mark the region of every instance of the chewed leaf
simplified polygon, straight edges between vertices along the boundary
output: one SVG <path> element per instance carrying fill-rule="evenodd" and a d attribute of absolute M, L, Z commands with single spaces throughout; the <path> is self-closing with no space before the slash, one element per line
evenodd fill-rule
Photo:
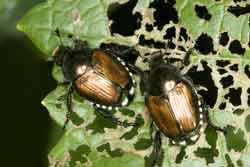
<path fill-rule="evenodd" d="M 51 116 L 56 122 L 62 126 L 64 124 L 66 117 L 67 108 L 66 107 L 66 97 L 68 89 L 68 87 L 66 86 L 58 86 L 57 88 L 48 95 L 47 96 L 42 102 L 42 103 L 48 110 Z M 93 110 L 89 104 L 85 103 L 83 99 L 82 98 L 78 99 L 76 96 L 73 101 L 73 108 L 74 112 L 82 118 L 84 118 L 86 124 L 91 122 L 95 118 Z"/>
<path fill-rule="evenodd" d="M 206 166 L 206 163 L 204 161 L 198 160 L 184 160 L 181 166 L 182 167 L 188 167 L 192 166 L 193 167 L 197 167 Z"/>
<path fill-rule="evenodd" d="M 49 94 L 42 102 L 42 103 L 48 110 L 51 116 L 58 124 L 63 125 L 63 124 L 65 120 L 65 113 L 66 107 L 65 103 L 67 91 L 67 88 L 62 86 L 60 86 Z"/>
<path fill-rule="evenodd" d="M 101 134 L 91 135 L 90 133 L 86 132 L 81 128 L 77 128 L 72 130 L 71 130 L 64 134 L 64 135 L 57 144 L 51 151 L 49 155 L 49 159 L 52 166 L 56 165 L 56 164 L 60 166 L 66 166 L 69 162 L 67 158 L 71 158 L 69 157 L 68 156 L 69 152 L 75 150 L 80 146 L 84 144 L 88 146 L 92 149 L 101 144 L 102 144 L 103 140 L 103 138 Z M 66 161 L 62 161 L 63 158 Z M 59 164 L 58 162 L 59 160 Z"/>
<path fill-rule="evenodd" d="M 232 1 L 180 0 L 86 0 L 48 0 L 31 9 L 18 23 L 17 28 L 25 33 L 41 51 L 46 54 L 45 59 L 52 59 L 53 50 L 61 43 L 54 32 L 56 28 L 60 29 L 63 44 L 71 46 L 72 42 L 69 36 L 87 41 L 92 48 L 98 48 L 99 44 L 103 42 L 107 43 L 112 42 L 136 47 L 134 48 L 142 54 L 135 63 L 143 70 L 148 70 L 150 57 L 155 52 L 159 51 L 166 53 L 165 56 L 181 60 L 190 48 L 194 48 L 190 58 L 190 65 L 183 68 L 183 74 L 187 74 L 193 81 L 196 88 L 203 88 L 197 90 L 209 108 L 209 116 L 214 124 L 222 128 L 226 128 L 226 134 L 220 133 L 211 127 L 205 128 L 205 132 L 200 134 L 199 138 L 195 144 L 184 147 L 169 144 L 169 140 L 165 135 L 161 134 L 163 155 L 158 162 L 163 167 L 200 167 L 207 166 L 212 167 L 236 165 L 243 166 L 249 165 L 249 138 L 250 126 L 249 121 L 250 91 L 250 53 L 249 4 L 244 1 L 238 2 Z M 65 133 L 49 154 L 50 167 L 80 166 L 115 167 L 150 166 L 152 147 L 151 135 L 149 130 L 152 120 L 145 106 L 144 98 L 139 89 L 140 78 L 135 77 L 137 84 L 136 95 L 131 104 L 117 112 L 113 111 L 117 118 L 131 122 L 137 122 L 141 126 L 133 127 L 125 127 L 117 126 L 99 115 L 85 98 L 78 95 L 74 92 L 73 101 L 73 112 Z M 67 109 L 66 104 L 67 85 L 60 85 L 41 102 L 48 110 L 50 115 L 61 127 L 65 123 Z M 61 67 L 55 65 L 52 72 L 54 79 L 60 83 L 65 82 Z"/>
<path fill-rule="evenodd" d="M 242 165 L 242 166 L 246 166 L 250 164 L 250 156 L 249 158 L 250 152 L 250 146 L 249 144 L 246 148 L 246 149 L 242 155 L 240 160 L 238 162 L 239 166 Z"/>
<path fill-rule="evenodd" d="M 192 35 L 196 38 L 203 33 L 207 33 L 209 35 L 215 40 L 215 44 L 219 44 L 218 43 L 219 36 L 221 32 L 229 32 L 230 37 L 238 40 L 243 43 L 247 43 L 249 40 L 249 34 L 250 34 L 248 25 L 249 15 L 243 15 L 237 18 L 236 16 L 231 13 L 227 11 L 230 5 L 225 5 L 226 2 L 222 2 L 212 1 L 214 2 L 199 0 L 189 0 L 187 1 L 177 1 L 176 4 L 178 12 L 180 19 L 180 24 L 186 27 Z M 202 20 L 202 16 L 199 15 L 203 13 L 204 17 Z M 198 10 L 200 6 L 200 11 Z M 207 11 L 207 13 L 204 12 Z"/>
<path fill-rule="evenodd" d="M 119 167 L 137 166 L 139 167 L 140 166 L 144 166 L 144 159 L 135 155 L 131 155 L 127 154 L 129 155 L 123 155 L 122 157 L 114 158 L 104 158 L 96 159 L 98 160 L 94 161 L 93 166 L 104 167 L 112 166 Z"/>
<path fill-rule="evenodd" d="M 235 119 L 238 117 L 234 116 L 234 114 L 230 112 L 212 111 L 214 112 L 210 112 L 210 118 L 212 119 L 213 123 L 219 126 L 224 128 L 225 127 L 229 125 L 234 125 Z"/>
<path fill-rule="evenodd" d="M 52 70 L 52 75 L 55 80 L 59 83 L 63 83 L 64 82 L 64 78 L 63 73 L 60 67 L 56 65 L 55 64 Z"/>
<path fill-rule="evenodd" d="M 59 43 L 59 40 L 56 36 L 54 32 L 58 27 L 66 40 L 68 36 L 72 34 L 78 38 L 83 40 L 87 40 L 92 46 L 97 46 L 110 35 L 108 27 L 108 21 L 107 17 L 106 10 L 101 0 L 96 0 L 92 1 L 84 0 L 82 1 L 78 0 L 74 1 L 58 0 L 52 0 L 45 2 L 38 5 L 29 11 L 19 22 L 17 26 L 18 29 L 26 33 L 29 37 L 39 49 L 45 53 L 47 59 L 51 59 L 52 52 Z"/>

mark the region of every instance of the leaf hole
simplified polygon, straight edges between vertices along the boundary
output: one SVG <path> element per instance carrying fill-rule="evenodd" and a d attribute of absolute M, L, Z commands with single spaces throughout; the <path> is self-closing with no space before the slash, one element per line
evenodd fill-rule
<path fill-rule="evenodd" d="M 241 105 L 241 98 L 242 88 L 238 87 L 240 88 L 235 89 L 237 88 L 231 88 L 229 89 L 229 93 L 224 96 L 226 97 L 224 98 L 229 99 L 230 103 L 235 106 L 237 106 Z"/>
<path fill-rule="evenodd" d="M 219 105 L 219 109 L 222 110 L 224 110 L 226 108 L 226 104 L 227 103 L 223 102 Z"/>
<path fill-rule="evenodd" d="M 202 19 L 209 21 L 210 20 L 212 16 L 208 11 L 206 6 L 197 5 L 196 3 L 195 7 L 195 11 L 197 16 Z"/>
<path fill-rule="evenodd" d="M 224 33 L 221 33 L 219 38 L 219 42 L 222 46 L 226 46 L 227 45 L 229 41 L 229 37 L 227 32 L 222 32 Z"/>
<path fill-rule="evenodd" d="M 221 67 L 225 67 L 230 64 L 230 61 L 226 60 L 217 60 L 216 63 L 217 66 Z"/>
<path fill-rule="evenodd" d="M 163 38 L 166 39 L 171 39 L 176 37 L 176 30 L 174 26 L 169 28 L 166 30 L 165 36 L 164 34 Z"/>
<path fill-rule="evenodd" d="M 178 46 L 178 50 L 185 52 L 186 52 L 186 49 L 182 46 Z"/>
<path fill-rule="evenodd" d="M 245 74 L 247 75 L 250 80 L 250 67 L 249 69 L 250 66 L 248 65 L 246 65 L 244 69 Z M 250 92 L 250 91 L 249 90 L 249 92 Z"/>
<path fill-rule="evenodd" d="M 231 53 L 240 54 L 240 55 L 244 55 L 245 51 L 245 48 L 243 48 L 238 40 L 235 40 L 231 42 L 229 46 L 229 49 Z"/>
<path fill-rule="evenodd" d="M 165 49 L 166 45 L 165 43 L 158 41 L 154 41 L 154 39 L 145 39 L 145 36 L 144 35 L 140 35 L 139 40 L 139 44 L 143 46 L 148 46 L 146 47 L 161 49 Z"/>
<path fill-rule="evenodd" d="M 222 69 L 224 68 L 220 68 L 216 70 L 218 71 L 220 75 L 222 75 L 228 72 L 226 71 L 228 70 Z"/>
<path fill-rule="evenodd" d="M 220 83 L 222 84 L 223 88 L 226 88 L 232 85 L 233 85 L 234 81 L 233 82 L 233 77 L 230 75 L 227 76 L 222 78 L 221 77 Z"/>
<path fill-rule="evenodd" d="M 248 4 L 244 7 L 242 7 L 238 5 L 236 6 L 231 6 L 226 10 L 231 13 L 237 17 L 238 17 L 245 14 L 250 13 L 250 5 Z"/>
<path fill-rule="evenodd" d="M 180 30 L 180 35 L 178 40 L 181 41 L 182 41 L 183 38 L 186 42 L 188 40 L 188 36 L 187 31 L 185 28 L 181 27 Z"/>
<path fill-rule="evenodd" d="M 235 110 L 234 109 L 233 114 L 240 115 L 245 112 L 244 111 L 244 110 L 239 108 Z"/>
<path fill-rule="evenodd" d="M 228 68 L 232 71 L 238 72 L 237 71 L 239 70 L 238 65 L 239 64 L 234 64 L 232 65 Z"/>
<path fill-rule="evenodd" d="M 146 31 L 151 32 L 153 29 L 153 25 L 152 24 L 148 24 L 148 22 L 145 26 Z"/>
<path fill-rule="evenodd" d="M 130 36 L 134 34 L 135 30 L 139 29 L 141 26 L 141 22 L 142 18 L 141 14 L 137 12 L 134 14 L 133 15 L 133 10 L 137 3 L 137 0 L 131 0 L 124 4 L 115 3 L 110 5 L 108 11 L 108 15 L 109 19 L 113 21 L 110 27 L 111 30 L 110 30 L 112 34 L 115 33 L 122 34 L 120 35 L 126 36 Z"/>
<path fill-rule="evenodd" d="M 212 70 L 211 69 L 208 65 L 207 62 L 203 61 L 202 60 L 202 65 L 204 69 L 203 71 L 197 71 L 197 66 L 194 66 L 189 70 L 187 75 L 189 76 L 193 79 L 194 83 L 194 84 L 201 85 L 207 88 L 208 91 L 202 90 L 198 91 L 198 92 L 203 98 L 206 104 L 207 104 L 212 108 L 215 104 L 217 99 L 218 93 L 218 89 L 215 85 L 211 75 Z"/>
<path fill-rule="evenodd" d="M 175 6 L 175 0 L 167 0 L 169 1 L 161 0 L 154 0 L 150 5 L 149 7 L 155 9 L 154 14 L 153 12 L 155 23 L 154 21 L 154 26 L 155 26 L 159 29 L 157 30 L 162 30 L 163 27 L 171 21 L 173 21 L 175 24 L 178 23 L 178 14 L 174 6 Z"/>
<path fill-rule="evenodd" d="M 214 52 L 213 49 L 213 40 L 209 35 L 202 33 L 197 39 L 194 47 L 201 53 L 205 55 L 211 53 L 209 52 Z"/>

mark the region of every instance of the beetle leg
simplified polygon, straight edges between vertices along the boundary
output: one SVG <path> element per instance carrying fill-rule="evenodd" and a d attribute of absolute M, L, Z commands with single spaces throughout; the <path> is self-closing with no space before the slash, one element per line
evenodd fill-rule
<path fill-rule="evenodd" d="M 149 72 L 150 71 L 143 71 L 138 67 L 134 65 L 130 64 L 128 64 L 129 69 L 133 72 L 140 77 L 141 81 L 140 82 L 140 90 L 142 95 L 144 95 L 145 91 L 146 93 L 148 89 L 147 85 L 148 86 L 147 82 L 148 84 Z"/>
<path fill-rule="evenodd" d="M 193 86 L 194 85 L 193 80 L 190 78 L 191 77 L 187 75 L 183 75 L 182 78 L 184 80 L 187 82 L 188 82 L 189 85 Z"/>
<path fill-rule="evenodd" d="M 186 66 L 190 64 L 190 55 L 191 55 L 193 50 L 195 49 L 193 48 L 191 48 L 187 50 L 184 56 L 183 60 L 183 64 Z"/>
<path fill-rule="evenodd" d="M 149 131 L 152 142 L 153 140 L 153 134 L 152 136 L 153 132 L 154 122 L 152 121 L 149 128 Z"/>
<path fill-rule="evenodd" d="M 132 123 L 125 121 L 121 121 L 117 118 L 113 115 L 115 114 L 113 114 L 107 110 L 101 109 L 97 107 L 94 105 L 93 105 L 95 109 L 95 111 L 99 113 L 100 115 L 106 119 L 110 120 L 111 122 L 117 125 L 123 126 L 124 127 L 133 126 L 137 126 L 137 123 Z"/>
<path fill-rule="evenodd" d="M 59 28 L 55 28 L 57 29 L 53 32 L 55 32 L 57 37 L 59 38 L 60 44 L 60 45 L 64 45 L 63 44 L 60 31 Z"/>
<path fill-rule="evenodd" d="M 203 107 L 204 105 L 203 109 L 204 107 L 204 115 L 208 125 L 217 131 L 219 131 L 225 134 L 226 133 L 225 129 L 222 128 L 214 124 L 211 120 L 209 116 L 208 107 L 204 102 L 202 98 L 200 98 L 200 102 L 201 100 Z"/>
<path fill-rule="evenodd" d="M 133 85 L 132 85 L 127 89 L 122 89 L 122 93 L 123 91 L 126 97 L 122 98 L 121 102 L 120 103 L 121 107 L 124 107 L 129 105 L 133 99 L 135 95 L 136 88 L 136 84 L 134 82 Z"/>
<path fill-rule="evenodd" d="M 151 166 L 154 167 L 155 167 L 162 154 L 162 150 L 161 145 L 162 144 L 161 141 L 161 132 L 159 131 L 157 131 L 154 137 L 153 144 L 152 158 L 152 162 Z"/>
<path fill-rule="evenodd" d="M 132 64 L 129 63 L 127 64 L 130 70 L 137 75 L 141 77 L 142 76 L 143 76 L 144 71 L 143 71 L 138 67 Z"/>
<path fill-rule="evenodd" d="M 209 113 L 207 109 L 205 112 L 205 115 L 208 125 L 213 128 L 217 131 L 219 131 L 225 134 L 226 134 L 226 130 L 214 124 L 211 120 L 209 116 Z"/>
<path fill-rule="evenodd" d="M 66 119 L 64 123 L 63 129 L 65 129 L 66 126 L 69 121 L 72 111 L 73 113 L 72 106 L 72 99 L 73 87 L 71 84 L 67 93 L 67 108 Z"/>
<path fill-rule="evenodd" d="M 123 45 L 119 45 L 114 43 L 110 43 L 106 44 L 104 43 L 102 44 L 101 44 L 100 48 L 109 53 L 112 55 L 116 55 L 118 56 L 126 62 L 128 63 L 135 64 L 135 62 L 138 56 L 140 56 L 139 52 L 132 47 L 127 46 Z"/>

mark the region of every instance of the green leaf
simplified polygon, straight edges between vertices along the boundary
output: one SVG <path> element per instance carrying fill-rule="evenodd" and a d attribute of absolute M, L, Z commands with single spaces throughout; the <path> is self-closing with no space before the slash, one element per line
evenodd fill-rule
<path fill-rule="evenodd" d="M 221 127 L 225 127 L 229 125 L 233 125 L 234 120 L 237 118 L 233 113 L 229 112 L 214 111 L 209 113 L 209 117 L 211 118 L 213 123 L 218 126 Z"/>
<path fill-rule="evenodd" d="M 59 83 L 63 83 L 64 82 L 64 78 L 63 73 L 60 67 L 56 65 L 55 64 L 52 70 L 52 75 L 55 80 Z"/>
<path fill-rule="evenodd" d="M 244 167 L 249 165 L 250 163 L 250 156 L 249 158 L 250 152 L 250 145 L 248 145 L 246 149 L 241 156 L 241 159 L 239 161 L 239 167 L 240 165 Z"/>
<path fill-rule="evenodd" d="M 66 108 L 66 97 L 68 89 L 67 86 L 58 86 L 55 90 L 50 93 L 42 102 L 42 103 L 48 110 L 52 118 L 55 119 L 56 122 L 62 126 L 64 123 L 65 122 L 67 109 Z M 91 122 L 94 119 L 93 110 L 89 104 L 85 102 L 84 101 L 82 98 L 77 98 L 76 96 L 73 100 L 74 105 L 73 108 L 74 112 L 82 118 L 84 118 L 86 124 Z"/>
<path fill-rule="evenodd" d="M 107 157 L 109 153 L 98 152 L 97 148 L 106 143 L 110 143 L 111 150 L 118 149 L 123 149 L 121 151 L 129 155 L 119 158 L 117 158 L 117 162 L 122 161 L 128 160 L 128 163 L 135 164 L 143 164 L 144 162 L 143 157 L 140 152 L 136 150 L 134 145 L 137 140 L 140 140 L 133 136 L 133 140 L 129 141 L 120 141 L 123 136 L 134 129 L 129 128 L 125 128 L 113 129 L 113 126 L 107 126 L 105 125 L 105 121 L 110 124 L 110 122 L 103 119 L 99 122 L 91 106 L 79 96 L 74 96 L 73 101 L 73 109 L 76 114 L 77 119 L 81 119 L 81 124 L 77 124 L 73 117 L 67 126 L 67 131 L 57 144 L 51 151 L 49 155 L 49 158 L 51 166 L 55 166 L 56 164 L 60 166 L 66 166 L 70 164 L 77 164 L 81 162 L 85 163 L 89 161 L 99 166 L 102 159 L 106 164 L 113 163 L 113 158 L 102 158 L 99 160 L 100 157 L 104 155 Z M 61 85 L 59 86 L 46 97 L 42 102 L 42 103 L 48 110 L 51 116 L 56 122 L 62 126 L 64 124 L 67 110 L 66 107 L 66 94 L 69 87 Z M 137 109 L 141 108 L 141 111 L 137 112 L 143 112 L 143 105 L 140 104 L 144 101 L 142 97 L 138 96 L 133 102 L 129 108 L 126 109 L 130 110 L 137 107 Z M 135 121 L 130 114 L 126 114 L 126 116 L 119 115 L 120 118 L 129 120 L 131 122 Z M 87 158 L 85 151 L 79 151 L 82 147 L 84 148 L 88 147 L 89 153 Z M 103 128 L 104 131 L 96 131 L 96 128 Z M 91 127 L 92 124 L 95 123 L 95 127 Z M 135 155 L 130 155 L 133 151 Z M 140 137 L 144 136 L 142 132 Z M 72 158 L 69 162 L 70 156 Z M 148 152 L 144 152 L 143 155 L 146 153 Z M 103 127 L 106 126 L 106 129 Z M 138 128 L 135 130 L 138 131 Z M 147 130 L 148 132 L 148 125 Z"/>
<path fill-rule="evenodd" d="M 250 32 L 249 31 L 248 21 L 250 16 L 248 15 L 244 15 L 237 18 L 233 14 L 226 11 L 228 6 L 229 5 L 225 2 L 213 1 L 213 2 L 205 0 L 190 0 L 180 1 L 176 0 L 176 6 L 180 20 L 179 19 L 179 24 L 187 28 L 194 38 L 197 38 L 202 33 L 206 33 L 211 36 L 214 40 L 214 41 L 217 46 L 218 42 L 219 36 L 221 32 L 229 32 L 230 38 L 237 39 L 243 43 L 248 43 L 249 39 Z M 208 12 L 213 15 L 209 21 L 199 18 L 196 13 L 194 9 L 195 4 L 200 5 L 206 5 Z"/>
<path fill-rule="evenodd" d="M 69 163 L 67 158 L 70 158 L 68 155 L 70 151 L 78 149 L 78 148 L 84 144 L 92 148 L 100 144 L 102 144 L 103 136 L 99 134 L 93 135 L 88 134 L 88 133 L 83 131 L 82 128 L 78 128 L 71 130 L 64 134 L 64 135 L 58 143 L 51 151 L 49 155 L 51 166 L 53 166 L 58 163 L 59 160 L 60 162 L 59 166 L 65 166 Z M 61 160 L 64 159 L 64 161 Z"/>
<path fill-rule="evenodd" d="M 106 167 L 110 166 L 121 167 L 136 166 L 140 167 L 138 166 L 144 166 L 144 159 L 139 157 L 135 155 L 124 155 L 124 156 L 116 158 L 101 158 L 96 161 L 94 161 L 93 166 L 96 167 Z"/>
<path fill-rule="evenodd" d="M 54 32 L 58 27 L 63 35 L 63 39 L 67 41 L 67 35 L 74 34 L 75 37 L 83 40 L 87 40 L 91 45 L 91 46 L 95 47 L 99 45 L 99 43 L 103 41 L 111 35 L 108 28 L 108 21 L 106 11 L 103 4 L 101 0 L 94 0 L 90 1 L 86 0 L 81 1 L 79 0 L 73 1 L 50 0 L 40 4 L 30 10 L 18 23 L 17 28 L 21 31 L 25 32 L 38 48 L 45 53 L 47 59 L 51 59 L 52 53 L 55 47 L 59 45 L 59 40 Z"/>
<path fill-rule="evenodd" d="M 193 167 L 197 167 L 206 166 L 205 162 L 200 160 L 184 160 L 181 166 L 182 167 L 188 167 L 192 166 Z"/>
<path fill-rule="evenodd" d="M 250 132 L 250 115 L 248 115 L 245 120 L 245 128 L 247 132 Z"/>

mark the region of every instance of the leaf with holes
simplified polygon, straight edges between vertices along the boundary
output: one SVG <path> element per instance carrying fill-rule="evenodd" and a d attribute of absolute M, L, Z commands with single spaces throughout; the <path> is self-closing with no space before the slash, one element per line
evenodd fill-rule
<path fill-rule="evenodd" d="M 249 42 L 249 27 L 248 22 L 250 16 L 247 14 L 236 17 L 234 13 L 230 12 L 229 8 L 237 5 L 232 3 L 227 4 L 227 2 L 222 2 L 212 1 L 214 2 L 199 0 L 190 0 L 186 1 L 176 1 L 176 7 L 178 12 L 180 25 L 181 25 L 188 29 L 190 34 L 196 38 L 202 34 L 202 33 L 206 33 L 214 39 L 214 43 L 216 46 L 219 42 L 218 40 L 221 32 L 228 32 L 231 38 L 239 40 L 241 43 L 246 44 Z"/>
<path fill-rule="evenodd" d="M 92 47 L 98 47 L 101 42 L 113 42 L 133 46 L 141 53 L 142 57 L 138 58 L 136 64 L 144 70 L 148 69 L 148 64 L 143 61 L 145 57 L 149 57 L 155 51 L 168 52 L 165 54 L 178 59 L 182 59 L 188 49 L 195 48 L 191 55 L 191 64 L 184 69 L 193 80 L 195 85 L 201 86 L 198 92 L 210 108 L 209 114 L 213 123 L 222 127 L 226 127 L 227 134 L 216 133 L 213 128 L 208 127 L 195 144 L 184 148 L 177 146 L 170 145 L 168 139 L 162 135 L 162 143 L 163 155 L 158 163 L 165 167 L 174 166 L 208 166 L 212 167 L 249 164 L 249 116 L 248 112 L 250 101 L 249 89 L 250 75 L 250 40 L 249 15 L 247 2 L 225 1 L 188 0 L 184 1 L 165 0 L 125 0 L 121 1 L 115 0 L 78 0 L 74 1 L 62 0 L 49 0 L 31 9 L 19 22 L 18 29 L 26 33 L 38 48 L 46 54 L 45 59 L 52 59 L 52 52 L 59 44 L 59 40 L 54 33 L 55 28 L 61 28 L 63 43 L 71 45 L 68 35 L 73 35 L 90 43 Z M 73 98 L 74 112 L 66 132 L 49 154 L 50 166 L 150 166 L 152 146 L 149 131 L 151 120 L 147 112 L 144 112 L 144 97 L 140 96 L 139 85 L 136 91 L 136 96 L 132 104 L 114 115 L 124 120 L 135 121 L 142 123 L 142 127 L 124 128 L 115 126 L 95 113 L 86 100 L 76 94 Z M 49 94 L 43 101 L 51 116 L 58 124 L 63 125 L 66 112 L 66 95 L 68 87 L 64 85 L 60 85 Z M 61 68 L 54 66 L 52 73 L 54 78 L 61 84 L 64 80 Z"/>

